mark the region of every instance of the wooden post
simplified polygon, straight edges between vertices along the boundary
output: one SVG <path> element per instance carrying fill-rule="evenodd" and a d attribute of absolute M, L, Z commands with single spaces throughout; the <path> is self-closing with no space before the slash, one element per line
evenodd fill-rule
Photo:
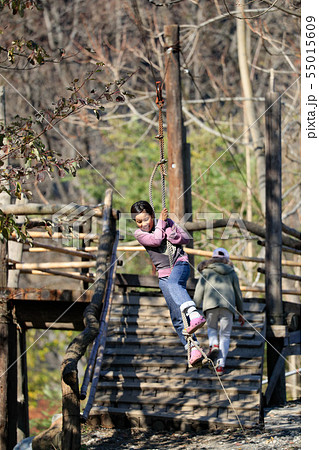
<path fill-rule="evenodd" d="M 191 182 L 190 147 L 186 142 L 186 130 L 183 123 L 182 110 L 181 85 L 180 68 L 179 45 L 179 26 L 174 24 L 165 26 L 164 31 L 166 47 L 165 58 L 166 75 L 165 79 L 166 93 L 166 102 L 167 134 L 169 194 L 169 210 L 173 220 L 183 223 L 192 219 L 186 215 L 192 213 Z M 193 246 L 192 239 L 189 247 Z"/>
<path fill-rule="evenodd" d="M 7 265 L 8 246 L 6 242 L 0 242 L 0 450 L 12 449 L 15 445 L 17 441 L 17 366 L 16 362 L 17 356 L 17 344 L 16 327 L 13 322 L 12 312 L 7 297 L 7 284 L 8 280 Z M 3 86 L 0 86 L 0 122 L 6 126 L 5 103 L 5 90 Z M 10 196 L 3 191 L 0 195 L 0 207 L 5 204 L 10 204 Z M 9 161 L 5 158 L 3 168 L 5 168 Z"/>
<path fill-rule="evenodd" d="M 189 146 L 186 145 L 186 136 L 184 130 L 182 112 L 181 89 L 179 47 L 179 25 L 169 25 L 164 28 L 166 47 L 165 59 L 166 73 L 165 84 L 166 88 L 167 116 L 167 134 L 169 193 L 170 212 L 176 216 L 179 220 L 183 219 L 185 212 L 192 212 L 191 200 L 190 177 L 190 155 Z"/>
<path fill-rule="evenodd" d="M 0 86 L 0 123 L 5 126 L 6 126 L 6 120 L 5 101 L 5 88 L 2 86 Z M 10 204 L 10 195 L 5 192 L 1 192 L 0 195 L 0 205 Z M 5 158 L 1 161 L 3 162 L 2 169 L 5 169 L 8 165 L 8 158 Z M 4 155 L 3 151 L 0 148 L 0 156 L 3 157 Z M 8 183 L 6 183 L 7 187 Z"/>
<path fill-rule="evenodd" d="M 18 357 L 17 366 L 17 413 L 18 417 L 17 424 L 17 440 L 20 441 L 29 435 L 29 418 L 28 395 L 27 372 L 26 342 L 25 329 L 16 330 L 17 336 L 17 353 Z M 15 241 L 8 241 L 8 256 L 13 260 L 22 262 L 23 248 L 23 244 Z M 19 288 L 20 269 L 8 270 L 8 275 L 7 286 L 11 288 Z M 28 200 L 23 195 L 21 199 L 16 199 L 16 205 L 25 205 Z M 22 224 L 25 219 L 25 215 L 17 217 L 16 222 Z"/>
<path fill-rule="evenodd" d="M 271 92 L 266 95 L 266 112 L 265 116 L 266 130 L 266 144 L 265 148 L 266 166 L 266 223 L 265 268 L 266 307 L 267 315 L 267 364 L 268 378 L 270 381 L 274 369 L 283 349 L 285 332 L 282 296 L 282 276 L 281 255 L 282 251 L 281 190 L 281 106 L 279 93 Z M 279 378 L 268 404 L 284 404 L 286 400 L 285 377 L 285 368 L 283 363 Z"/>
<path fill-rule="evenodd" d="M 6 288 L 7 282 L 7 266 L 6 262 L 7 250 L 7 244 L 0 242 L 0 335 L 0 450 L 12 449 L 15 445 L 17 441 L 17 366 L 16 362 L 17 354 L 16 328 L 13 322 L 11 309 L 8 301 Z"/>
<path fill-rule="evenodd" d="M 91 230 L 92 219 L 90 219 L 87 223 L 83 224 L 80 229 L 80 232 L 89 234 Z M 90 269 L 82 267 L 84 268 L 81 268 L 81 275 L 87 278 L 89 277 L 89 270 Z M 89 283 L 83 279 L 81 282 L 82 288 L 83 290 L 87 290 L 89 287 Z M 79 246 L 83 252 L 84 253 L 85 246 L 86 244 L 83 238 L 79 241 L 81 242 L 81 246 Z M 81 261 L 89 261 L 89 258 L 86 254 L 85 256 L 81 258 Z M 91 244 L 87 243 L 88 247 Z"/>
<path fill-rule="evenodd" d="M 81 443 L 81 435 L 80 412 L 80 402 L 78 378 L 77 372 L 74 372 L 72 381 L 69 376 L 68 384 L 64 382 L 63 378 L 61 379 L 62 395 L 62 413 L 63 417 L 62 440 L 62 448 L 65 449 L 76 450 L 80 449 Z"/>
<path fill-rule="evenodd" d="M 17 381 L 18 379 L 17 388 L 17 405 L 18 413 L 17 434 L 17 438 L 18 442 L 29 436 L 30 431 L 29 424 L 29 414 L 28 391 L 27 363 L 26 344 L 26 331 L 24 328 L 17 331 L 18 352 Z"/>
<path fill-rule="evenodd" d="M 19 242 L 13 241 L 8 241 L 8 256 L 13 260 L 22 262 L 23 244 Z M 19 282 L 20 270 L 9 270 L 8 275 L 8 287 L 16 288 L 19 286 Z M 16 199 L 15 202 L 18 205 L 22 205 L 27 204 L 28 200 L 23 194 L 21 199 Z M 25 220 L 25 215 L 20 215 L 16 217 L 16 223 L 23 224 Z"/>

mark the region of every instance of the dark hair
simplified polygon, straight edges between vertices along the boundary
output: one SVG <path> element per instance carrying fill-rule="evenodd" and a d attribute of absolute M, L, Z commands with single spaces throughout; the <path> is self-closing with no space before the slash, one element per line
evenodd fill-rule
<path fill-rule="evenodd" d="M 147 201 L 142 200 L 135 202 L 131 207 L 131 216 L 134 221 L 136 216 L 137 215 L 143 212 L 144 211 L 150 215 L 151 215 L 154 219 L 155 215 L 152 207 Z"/>

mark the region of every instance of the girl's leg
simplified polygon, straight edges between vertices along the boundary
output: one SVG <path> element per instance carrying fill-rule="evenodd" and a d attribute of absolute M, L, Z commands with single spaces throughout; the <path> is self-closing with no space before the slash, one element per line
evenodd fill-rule
<path fill-rule="evenodd" d="M 220 352 L 221 356 L 218 362 L 220 366 L 225 367 L 225 363 L 229 349 L 231 332 L 233 323 L 233 313 L 226 308 L 219 308 L 220 310 L 219 332 Z"/>
<path fill-rule="evenodd" d="M 187 332 L 191 334 L 204 325 L 206 321 L 205 318 L 200 315 L 193 300 L 190 297 L 187 291 L 186 286 L 187 281 L 190 273 L 190 268 L 188 262 L 178 262 L 174 267 L 168 279 L 168 284 L 171 296 L 176 304 L 180 307 L 180 310 L 187 315 L 190 322 L 187 328 Z"/>
<path fill-rule="evenodd" d="M 175 265 L 169 277 L 164 277 L 159 279 L 159 286 L 162 291 L 169 309 L 172 323 L 183 345 L 186 346 L 186 340 L 183 334 L 184 326 L 181 311 L 187 312 L 187 308 L 193 307 L 193 314 L 196 314 L 201 317 L 197 311 L 194 301 L 190 297 L 186 289 L 186 285 L 190 270 L 188 262 L 182 262 Z"/>
<path fill-rule="evenodd" d="M 159 286 L 163 294 L 169 310 L 172 323 L 184 347 L 187 347 L 187 342 L 183 334 L 184 326 L 179 306 L 175 303 L 174 299 L 171 294 L 171 290 L 168 281 L 169 277 L 159 278 Z"/>
<path fill-rule="evenodd" d="M 206 311 L 207 329 L 209 343 L 209 347 L 218 346 L 218 308 L 214 308 Z"/>
<path fill-rule="evenodd" d="M 186 311 L 190 309 L 197 312 L 196 306 L 194 302 L 189 295 L 186 288 L 186 284 L 190 273 L 190 268 L 188 262 L 177 262 L 168 278 L 168 283 L 170 292 L 173 299 L 176 304 L 180 307 L 181 311 Z"/>

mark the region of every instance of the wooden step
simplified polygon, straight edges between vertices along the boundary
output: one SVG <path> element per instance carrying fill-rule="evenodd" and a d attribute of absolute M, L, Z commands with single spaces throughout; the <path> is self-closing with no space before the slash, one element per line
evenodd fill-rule
<path fill-rule="evenodd" d="M 164 328 L 160 327 L 155 328 L 149 327 L 138 328 L 130 326 L 124 326 L 120 327 L 110 327 L 109 331 L 108 336 L 148 336 L 157 337 L 176 336 L 176 332 L 173 327 L 174 326 Z M 250 327 L 250 329 L 246 329 L 242 327 L 236 329 L 233 325 L 232 335 L 231 333 L 231 339 L 253 339 L 257 332 Z M 197 337 L 207 337 L 207 330 L 205 326 L 195 333 Z"/>
<path fill-rule="evenodd" d="M 129 326 L 134 326 L 138 328 L 151 327 L 172 327 L 168 312 L 166 311 L 160 316 L 156 316 L 144 314 L 128 314 L 125 316 L 123 316 L 123 311 L 120 310 L 116 312 L 112 309 L 111 316 L 109 324 L 110 327 Z M 245 330 L 247 329 L 254 330 L 258 324 L 258 328 L 262 328 L 262 322 L 263 318 L 260 314 L 252 313 L 247 313 L 244 318 L 248 321 L 242 329 Z M 234 324 L 235 329 L 239 329 L 238 328 L 237 324 Z"/>
<path fill-rule="evenodd" d="M 201 430 L 215 430 L 219 428 L 240 427 L 237 417 L 229 415 L 227 410 L 217 410 L 210 414 L 193 413 L 189 415 L 184 412 L 175 412 L 171 413 L 163 411 L 154 411 L 150 408 L 145 407 L 142 411 L 132 408 L 119 408 L 100 406 L 96 406 L 91 410 L 89 423 L 95 427 L 101 426 L 119 428 L 135 427 L 145 429 L 151 428 L 157 431 L 173 431 L 178 429 L 185 431 L 199 432 Z M 253 414 L 249 411 L 240 416 L 241 425 L 247 428 L 255 426 L 257 413 Z"/>
<path fill-rule="evenodd" d="M 149 306 L 133 305 L 125 306 L 116 304 L 112 303 L 112 315 L 118 315 L 133 316 L 150 317 L 150 318 L 159 316 L 164 317 L 170 317 L 168 308 L 166 304 L 162 304 L 158 305 L 153 304 Z M 250 316 L 254 320 L 259 317 L 259 315 L 263 313 L 263 311 L 255 310 L 253 308 L 248 310 L 244 310 L 244 317 L 248 319 Z"/>
<path fill-rule="evenodd" d="M 164 358 L 148 356 L 148 358 L 134 357 L 129 358 L 127 355 L 115 355 L 114 358 L 106 359 L 103 360 L 102 370 L 106 370 L 110 368 L 125 370 L 126 367 L 135 369 L 140 368 L 146 369 L 156 368 L 164 373 L 167 372 L 173 373 L 177 370 L 183 370 L 186 372 L 196 373 L 203 370 L 207 371 L 215 376 L 213 372 L 209 368 L 204 366 L 201 369 L 193 368 L 188 369 L 186 357 L 178 359 L 174 358 Z M 227 360 L 227 369 L 233 373 L 234 370 L 241 371 L 248 374 L 258 374 L 262 365 L 262 358 L 248 359 L 245 360 L 239 357 L 229 357 Z"/>
<path fill-rule="evenodd" d="M 135 345 L 138 348 L 144 346 L 149 346 L 153 348 L 162 347 L 166 348 L 171 346 L 181 344 L 177 335 L 174 337 L 165 337 L 165 339 L 150 337 L 137 337 L 115 336 L 108 336 L 106 343 L 106 347 L 119 347 L 125 345 L 132 347 L 132 352 Z M 256 339 L 249 339 L 251 340 L 244 339 L 232 340 L 230 344 L 230 350 L 238 347 L 247 347 L 251 348 L 255 347 L 259 347 L 263 342 L 261 338 Z"/>
<path fill-rule="evenodd" d="M 145 370 L 142 368 L 138 368 L 133 371 L 129 366 L 128 370 L 116 370 L 114 369 L 102 371 L 100 375 L 100 381 L 134 382 L 138 383 L 142 382 L 165 383 L 175 383 L 178 385 L 184 384 L 198 386 L 196 385 L 213 387 L 217 385 L 220 387 L 220 382 L 214 371 L 209 372 L 202 370 L 195 374 L 190 371 L 186 372 L 181 370 L 173 372 L 165 372 L 165 380 L 163 380 L 163 372 L 155 369 Z M 225 387 L 241 384 L 240 385 L 245 386 L 249 385 L 251 389 L 258 390 L 260 389 L 260 377 L 255 375 L 250 375 L 246 374 L 240 375 L 225 374 L 222 379 L 222 382 Z"/>
<path fill-rule="evenodd" d="M 180 349 L 178 348 L 174 349 L 172 345 L 169 347 L 163 343 L 162 347 L 149 345 L 148 346 L 124 345 L 117 347 L 107 347 L 104 352 L 105 356 L 109 355 L 113 357 L 116 355 L 126 355 L 130 358 L 137 356 L 150 356 L 166 358 L 186 358 L 188 353 L 181 347 L 180 342 L 176 340 L 174 345 L 179 345 Z M 238 356 L 251 359 L 256 357 L 260 357 L 261 347 L 263 347 L 263 341 L 259 340 L 255 345 L 241 347 L 236 343 L 231 344 L 228 357 Z"/>
<path fill-rule="evenodd" d="M 118 391 L 120 396 L 125 389 L 125 393 L 134 392 L 134 398 L 138 393 L 139 396 L 147 396 L 148 393 L 153 394 L 157 399 L 161 396 L 163 401 L 170 396 L 179 398 L 180 397 L 186 398 L 189 395 L 197 401 L 203 397 L 211 398 L 211 395 L 218 393 L 221 395 L 226 391 L 230 398 L 234 396 L 237 398 L 239 394 L 258 394 L 260 390 L 256 386 L 240 384 L 232 385 L 228 383 L 226 387 L 223 380 L 217 380 L 218 382 L 213 385 L 195 383 L 190 380 L 186 383 L 180 382 L 175 382 L 174 384 L 165 382 L 156 382 L 152 379 L 145 382 L 136 379 L 132 381 L 126 379 L 123 381 L 104 381 L 100 380 L 99 385 L 99 390 L 111 395 Z M 101 402 L 101 395 L 99 399 Z M 187 393 L 191 390 L 190 394 Z"/>
<path fill-rule="evenodd" d="M 117 294 L 113 296 L 112 304 L 113 306 L 128 307 L 138 306 L 154 307 L 159 307 L 163 306 L 167 307 L 164 299 L 162 295 L 151 296 L 137 295 L 129 295 Z M 244 300 L 243 305 L 244 311 L 259 312 L 265 311 L 265 303 L 256 301 Z"/>
<path fill-rule="evenodd" d="M 208 409 L 215 410 L 221 407 L 226 408 L 230 407 L 236 409 L 256 410 L 259 406 L 260 395 L 258 393 L 244 392 L 239 392 L 235 390 L 227 389 L 227 391 L 219 390 L 205 390 L 193 392 L 193 387 L 189 388 L 185 387 L 184 391 L 168 391 L 170 392 L 161 391 L 159 382 L 156 387 L 144 386 L 142 390 L 136 386 L 128 386 L 124 392 L 121 386 L 111 388 L 110 382 L 110 390 L 100 388 L 95 403 L 97 405 L 102 405 L 106 403 L 111 406 L 121 407 L 125 404 L 135 406 L 140 405 L 140 409 L 143 409 L 144 405 L 152 405 L 153 410 L 161 408 L 166 411 L 171 411 L 181 409 L 187 410 L 193 412 L 203 409 Z"/>

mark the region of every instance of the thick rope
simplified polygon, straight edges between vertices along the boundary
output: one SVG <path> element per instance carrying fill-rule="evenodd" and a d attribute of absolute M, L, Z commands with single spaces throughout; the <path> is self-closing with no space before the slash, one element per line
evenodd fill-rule
<path fill-rule="evenodd" d="M 163 99 L 157 103 L 159 110 L 159 116 L 158 135 L 155 137 L 159 140 L 160 148 L 160 161 L 156 163 L 150 178 L 149 185 L 149 197 L 150 203 L 155 214 L 154 204 L 153 203 L 152 186 L 156 171 L 159 166 L 161 166 L 161 190 L 162 208 L 166 208 L 166 199 L 165 178 L 167 174 L 165 165 L 167 161 L 164 157 L 164 146 L 163 123 L 162 109 L 163 103 Z M 167 239 L 167 245 L 170 267 L 172 270 L 173 266 L 174 246 Z"/>

